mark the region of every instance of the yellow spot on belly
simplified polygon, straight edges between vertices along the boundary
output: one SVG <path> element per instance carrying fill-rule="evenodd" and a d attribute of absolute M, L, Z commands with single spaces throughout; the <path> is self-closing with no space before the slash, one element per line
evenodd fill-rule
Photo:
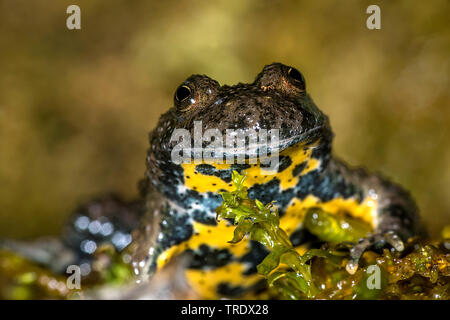
<path fill-rule="evenodd" d="M 234 226 L 228 224 L 227 220 L 220 220 L 216 226 L 202 224 L 194 221 L 193 224 L 193 235 L 187 240 L 175 246 L 169 248 L 160 255 L 157 260 L 157 266 L 159 270 L 174 256 L 183 252 L 188 249 L 197 250 L 203 243 L 214 249 L 227 249 L 236 257 L 241 257 L 249 251 L 249 240 L 245 238 L 240 242 L 236 244 L 227 243 L 233 238 Z"/>
<path fill-rule="evenodd" d="M 275 179 L 279 179 L 281 191 L 283 190 L 294 187 L 302 176 L 311 171 L 317 169 L 320 165 L 320 160 L 312 158 L 312 152 L 317 146 L 319 141 L 306 147 L 300 143 L 285 150 L 280 153 L 280 157 L 285 156 L 289 157 L 292 161 L 290 165 L 282 171 L 275 173 L 266 169 L 262 168 L 259 159 L 256 164 L 250 164 L 250 168 L 242 170 L 242 174 L 246 174 L 245 186 L 250 187 L 256 184 L 263 184 Z M 191 190 L 195 190 L 201 193 L 212 192 L 217 192 L 220 190 L 232 191 L 234 187 L 220 178 L 215 176 L 207 175 L 197 172 L 195 168 L 199 164 L 192 163 L 188 164 L 182 164 L 184 171 L 185 186 Z M 230 170 L 231 165 L 224 163 L 221 164 L 217 163 L 206 162 L 203 164 L 208 164 L 216 168 L 216 170 Z M 302 164 L 304 161 L 306 164 L 303 170 L 294 178 L 293 171 L 296 166 Z"/>
<path fill-rule="evenodd" d="M 182 164 L 184 171 L 184 176 L 185 186 L 191 190 L 195 190 L 201 193 L 212 192 L 217 192 L 223 189 L 229 191 L 233 190 L 232 182 L 228 183 L 224 181 L 220 178 L 215 176 L 205 175 L 195 170 L 195 169 L 198 164 L 189 163 L 191 164 Z M 229 170 L 231 165 L 229 164 L 215 164 L 207 163 L 213 166 L 218 170 Z"/>
<path fill-rule="evenodd" d="M 202 244 L 206 244 L 212 248 L 223 249 L 227 249 L 237 257 L 241 256 L 248 252 L 249 246 L 249 241 L 244 239 L 244 240 L 236 244 L 228 243 L 233 237 L 235 227 L 231 225 L 230 226 L 226 220 L 220 220 L 216 226 L 210 226 L 195 222 L 193 223 L 194 227 L 194 234 L 188 242 L 191 249 L 196 249 Z"/>
<path fill-rule="evenodd" d="M 249 287 L 255 284 L 264 277 L 258 274 L 254 274 L 246 276 L 242 274 L 245 270 L 245 264 L 234 262 L 224 266 L 209 270 L 205 270 L 187 269 L 185 274 L 186 274 L 187 281 L 191 288 L 203 298 L 206 299 L 216 299 L 221 297 L 217 292 L 217 288 L 220 283 L 224 282 L 232 286 L 238 286 Z"/>
<path fill-rule="evenodd" d="M 179 246 L 173 246 L 166 250 L 162 253 L 159 256 L 157 260 L 157 266 L 158 270 L 159 270 L 168 263 L 171 259 L 171 258 L 180 253 L 180 249 Z"/>

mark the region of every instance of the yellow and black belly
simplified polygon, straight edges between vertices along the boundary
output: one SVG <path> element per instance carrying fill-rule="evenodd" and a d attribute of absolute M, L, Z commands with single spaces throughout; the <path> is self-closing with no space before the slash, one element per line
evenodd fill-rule
<path fill-rule="evenodd" d="M 172 193 L 171 199 L 167 201 L 162 216 L 156 268 L 160 269 L 174 256 L 187 251 L 192 253 L 192 259 L 186 274 L 187 279 L 192 288 L 201 296 L 208 299 L 223 297 L 249 297 L 246 293 L 258 291 L 261 287 L 262 276 L 256 273 L 256 267 L 268 252 L 259 244 L 248 239 L 235 244 L 228 243 L 233 237 L 233 226 L 225 220 L 216 221 L 214 209 L 221 203 L 220 190 L 232 190 L 231 171 L 236 170 L 247 176 L 245 184 L 248 188 L 250 197 L 266 203 L 275 200 L 281 216 L 280 225 L 288 234 L 300 253 L 305 252 L 313 237 L 303 228 L 302 223 L 307 210 L 312 207 L 319 207 L 332 214 L 345 213 L 361 219 L 373 226 L 376 218 L 377 201 L 372 196 L 364 197 L 361 191 L 341 177 L 322 171 L 323 159 L 317 149 L 318 143 L 306 145 L 300 143 L 280 152 L 279 165 L 275 173 L 266 171 L 258 164 L 217 164 L 209 163 L 193 164 L 183 164 L 176 168 L 172 165 L 170 169 L 183 184 L 172 184 L 164 191 Z"/>

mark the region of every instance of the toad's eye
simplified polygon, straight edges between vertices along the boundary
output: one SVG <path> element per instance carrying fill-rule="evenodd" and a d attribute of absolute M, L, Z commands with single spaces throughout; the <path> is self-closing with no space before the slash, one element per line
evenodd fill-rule
<path fill-rule="evenodd" d="M 180 85 L 182 86 L 178 87 L 175 93 L 175 98 L 177 102 L 182 102 L 189 98 L 191 95 L 191 90 L 188 86 L 184 85 Z"/>
<path fill-rule="evenodd" d="M 260 87 L 264 91 L 271 90 L 275 90 L 291 96 L 304 96 L 306 88 L 305 81 L 303 76 L 296 68 L 289 66 L 284 65 L 280 63 L 272 63 L 272 64 L 265 66 L 260 74 L 259 73 L 255 80 L 255 84 Z"/>
<path fill-rule="evenodd" d="M 204 75 L 192 75 L 181 84 L 176 90 L 174 94 L 174 104 L 176 108 L 181 114 L 189 111 L 198 109 L 209 105 L 215 97 L 220 86 L 218 82 Z"/>
<path fill-rule="evenodd" d="M 184 112 L 190 109 L 196 104 L 195 89 L 190 87 L 195 87 L 191 84 L 181 84 L 176 90 L 174 96 L 174 103 L 178 111 Z"/>
<path fill-rule="evenodd" d="M 291 67 L 292 68 L 289 68 L 288 72 L 287 72 L 290 79 L 291 81 L 292 79 L 292 83 L 301 88 L 304 89 L 305 85 L 305 82 L 303 77 L 301 73 L 296 69 Z"/>

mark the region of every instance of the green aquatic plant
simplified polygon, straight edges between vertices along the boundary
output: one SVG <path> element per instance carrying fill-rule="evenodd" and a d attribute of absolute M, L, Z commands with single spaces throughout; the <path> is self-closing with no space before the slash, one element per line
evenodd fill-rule
<path fill-rule="evenodd" d="M 310 232 L 318 237 L 322 240 L 332 243 L 353 242 L 357 242 L 360 238 L 364 238 L 370 233 L 371 229 L 368 224 L 358 219 L 346 216 L 344 217 L 338 215 L 334 215 L 326 212 L 320 208 L 315 207 L 308 209 L 305 215 L 304 222 L 305 227 Z"/>
<path fill-rule="evenodd" d="M 231 219 L 236 226 L 233 238 L 228 242 L 233 243 L 240 242 L 246 235 L 250 234 L 250 239 L 259 242 L 271 251 L 257 267 L 258 272 L 267 279 L 269 287 L 274 288 L 285 298 L 292 299 L 299 299 L 305 295 L 309 298 L 313 298 L 319 292 L 312 279 L 310 264 L 306 263 L 314 257 L 325 257 L 338 263 L 339 257 L 333 255 L 325 250 L 317 249 L 310 250 L 302 256 L 295 250 L 286 232 L 281 227 L 277 208 L 272 201 L 265 205 L 258 200 L 251 200 L 248 196 L 247 189 L 244 185 L 245 177 L 234 170 L 231 177 L 236 190 L 229 192 L 221 192 L 223 203 L 216 209 L 217 219 Z"/>

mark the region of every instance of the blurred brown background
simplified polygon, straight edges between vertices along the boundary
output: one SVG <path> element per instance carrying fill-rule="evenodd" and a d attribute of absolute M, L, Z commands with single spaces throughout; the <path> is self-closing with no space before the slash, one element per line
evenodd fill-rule
<path fill-rule="evenodd" d="M 171 106 L 173 93 L 178 84 L 192 73 L 205 73 L 224 84 L 252 81 L 265 64 L 277 61 L 295 66 L 304 73 L 309 91 L 316 102 L 330 117 L 336 135 L 334 152 L 352 164 L 361 164 L 390 176 L 411 190 L 430 229 L 437 233 L 444 224 L 450 223 L 450 155 L 449 122 L 450 118 L 448 82 L 450 41 L 449 18 L 449 1 L 229 1 L 172 0 L 168 1 L 106 1 L 0 0 L 0 237 L 27 237 L 58 233 L 68 214 L 80 202 L 108 191 L 119 192 L 130 198 L 136 195 L 136 182 L 143 176 L 148 132 L 155 124 L 160 114 Z M 66 28 L 66 7 L 77 3 L 81 8 L 81 31 L 71 31 Z M 381 6 L 381 30 L 366 29 L 366 8 L 370 3 Z"/>

